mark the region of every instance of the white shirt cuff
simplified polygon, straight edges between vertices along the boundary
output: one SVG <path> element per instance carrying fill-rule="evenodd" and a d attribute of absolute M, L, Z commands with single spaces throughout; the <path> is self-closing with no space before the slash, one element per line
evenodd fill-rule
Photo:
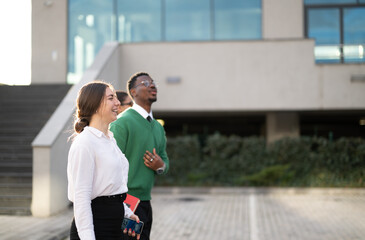
<path fill-rule="evenodd" d="M 132 215 L 134 214 L 130 208 L 124 203 L 123 202 L 125 212 L 124 217 L 128 217 L 128 218 Z"/>

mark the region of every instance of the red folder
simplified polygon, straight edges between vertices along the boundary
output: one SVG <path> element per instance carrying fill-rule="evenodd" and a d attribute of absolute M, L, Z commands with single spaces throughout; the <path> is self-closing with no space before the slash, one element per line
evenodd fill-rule
<path fill-rule="evenodd" d="M 136 197 L 129 194 L 128 193 L 124 202 L 132 211 L 134 213 L 137 208 L 139 203 L 140 203 L 140 199 Z"/>

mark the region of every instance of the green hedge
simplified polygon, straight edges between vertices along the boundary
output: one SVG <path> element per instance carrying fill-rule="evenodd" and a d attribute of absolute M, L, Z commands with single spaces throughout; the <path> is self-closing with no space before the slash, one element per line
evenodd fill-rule
<path fill-rule="evenodd" d="M 328 140 L 324 138 L 306 137 L 295 139 L 288 138 L 277 141 L 267 146 L 264 138 L 256 137 L 223 136 L 219 134 L 208 135 L 203 141 L 196 136 L 187 136 L 168 138 L 167 145 L 167 150 L 170 160 L 170 170 L 167 175 L 157 178 L 156 185 L 165 186 L 296 186 L 327 187 L 365 187 L 365 140 L 360 138 L 343 138 L 333 141 Z"/>

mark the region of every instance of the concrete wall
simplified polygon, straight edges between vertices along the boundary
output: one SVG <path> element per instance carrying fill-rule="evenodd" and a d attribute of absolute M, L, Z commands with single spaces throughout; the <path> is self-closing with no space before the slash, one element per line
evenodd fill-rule
<path fill-rule="evenodd" d="M 39 84 L 66 83 L 67 65 L 67 2 L 69 1 L 63 0 L 59 1 L 53 0 L 48 1 L 44 0 L 32 0 L 32 71 L 31 84 Z"/>
<path fill-rule="evenodd" d="M 69 118 L 68 124 L 63 128 L 69 131 L 62 131 L 57 137 L 56 141 L 49 146 L 40 147 L 42 146 L 34 147 L 33 154 L 33 188 L 31 209 L 33 216 L 42 217 L 46 217 L 62 211 L 68 206 L 69 202 L 67 198 L 67 175 L 66 171 L 67 165 L 67 154 L 71 143 L 67 140 L 71 134 L 70 131 L 72 129 L 71 120 L 73 118 Z"/>
<path fill-rule="evenodd" d="M 266 140 L 269 144 L 270 143 L 285 137 L 290 137 L 294 138 L 299 137 L 300 133 L 299 119 L 298 114 L 290 112 L 268 112 L 266 118 Z"/>
<path fill-rule="evenodd" d="M 135 44 L 126 44 L 120 45 L 121 71 L 122 82 L 129 78 L 132 73 L 141 70 L 149 72 L 159 85 L 159 100 L 154 109 L 167 111 L 192 110 L 200 111 L 204 110 L 213 111 L 235 110 L 240 111 L 261 111 L 271 110 L 314 109 L 318 108 L 320 94 L 313 52 L 314 41 L 310 40 L 284 40 L 280 41 L 221 42 L 167 43 Z M 166 82 L 168 77 L 180 77 L 180 82 L 175 84 Z"/>
<path fill-rule="evenodd" d="M 321 95 L 321 108 L 324 109 L 340 110 L 345 109 L 355 109 L 353 110 L 361 109 L 365 109 L 365 64 L 338 64 L 334 65 L 317 65 L 318 78 L 320 83 Z M 359 77 L 364 80 L 361 81 L 353 80 Z"/>
<path fill-rule="evenodd" d="M 156 43 L 126 44 L 120 45 L 120 74 L 124 89 L 125 83 L 132 73 L 139 71 L 148 71 L 159 84 L 159 99 L 155 106 L 155 110 L 169 111 L 285 111 L 347 109 L 365 109 L 365 82 L 351 82 L 351 76 L 365 76 L 365 69 L 363 64 L 356 64 L 316 65 L 313 54 L 314 42 L 309 39 L 297 40 L 275 40 L 240 42 L 202 42 L 180 43 Z M 180 82 L 170 83 L 166 80 L 170 77 L 178 78 Z"/>
<path fill-rule="evenodd" d="M 304 19 L 303 0 L 262 0 L 262 33 L 263 39 L 275 39 L 298 38 L 304 38 Z"/>

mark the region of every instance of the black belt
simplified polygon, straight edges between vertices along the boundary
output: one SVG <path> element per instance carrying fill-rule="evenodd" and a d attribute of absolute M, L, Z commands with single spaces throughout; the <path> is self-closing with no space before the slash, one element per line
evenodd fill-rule
<path fill-rule="evenodd" d="M 92 200 L 92 202 L 107 201 L 124 201 L 126 198 L 126 193 L 121 194 L 112 195 L 104 196 L 100 196 Z"/>

